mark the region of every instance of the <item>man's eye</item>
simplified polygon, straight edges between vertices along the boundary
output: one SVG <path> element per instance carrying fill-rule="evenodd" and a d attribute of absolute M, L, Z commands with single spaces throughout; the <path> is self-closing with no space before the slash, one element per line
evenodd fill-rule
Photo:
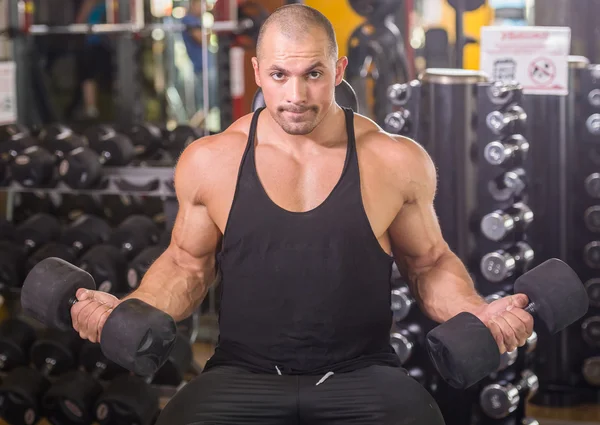
<path fill-rule="evenodd" d="M 316 79 L 320 77 L 321 75 L 321 73 L 317 71 L 313 71 L 309 73 L 309 77 L 313 79 Z"/>
<path fill-rule="evenodd" d="M 274 80 L 279 80 L 283 79 L 284 76 L 283 73 L 278 72 L 276 73 L 271 74 L 272 78 L 276 79 Z"/>

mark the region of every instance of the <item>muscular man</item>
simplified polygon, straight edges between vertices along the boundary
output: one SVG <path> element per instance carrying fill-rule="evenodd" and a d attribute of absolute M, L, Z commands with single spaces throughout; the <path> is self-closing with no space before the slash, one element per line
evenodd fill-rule
<path fill-rule="evenodd" d="M 501 352 L 523 345 L 532 331 L 532 317 L 523 310 L 528 301 L 525 295 L 516 295 L 486 304 L 476 291 L 466 269 L 443 240 L 433 206 L 437 171 L 425 151 L 414 141 L 388 134 L 368 119 L 336 105 L 333 88 L 342 81 L 347 59 L 338 57 L 336 39 L 330 23 L 319 11 L 295 3 L 276 10 L 261 29 L 256 58 L 252 59 L 256 80 L 264 94 L 267 108 L 242 118 L 222 133 L 195 141 L 183 152 L 176 169 L 176 189 L 180 205 L 169 248 L 150 268 L 137 291 L 131 294 L 171 314 L 177 321 L 186 317 L 199 305 L 215 278 L 217 250 L 222 289 L 219 343 L 204 372 L 176 395 L 163 411 L 157 425 L 208 424 L 405 424 L 434 425 L 444 423 L 438 407 L 427 391 L 405 373 L 390 345 L 390 277 L 393 258 L 398 263 L 423 311 L 440 323 L 465 310 L 474 313 L 492 330 Z M 103 323 L 119 300 L 103 293 L 80 290 L 72 314 L 74 326 L 83 338 L 99 341 Z"/>

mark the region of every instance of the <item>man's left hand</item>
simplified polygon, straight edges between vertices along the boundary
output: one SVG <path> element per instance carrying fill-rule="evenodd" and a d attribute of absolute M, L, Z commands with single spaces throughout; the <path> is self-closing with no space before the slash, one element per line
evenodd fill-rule
<path fill-rule="evenodd" d="M 495 301 L 482 307 L 474 313 L 490 330 L 497 343 L 501 353 L 513 351 L 518 347 L 525 345 L 528 337 L 532 335 L 533 331 L 533 317 L 523 309 L 528 305 L 529 301 L 528 297 L 523 294 L 515 294 Z"/>

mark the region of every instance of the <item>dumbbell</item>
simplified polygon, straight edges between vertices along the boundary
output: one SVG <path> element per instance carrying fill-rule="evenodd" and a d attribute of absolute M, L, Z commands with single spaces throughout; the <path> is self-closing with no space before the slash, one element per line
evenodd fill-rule
<path fill-rule="evenodd" d="M 502 241 L 511 234 L 524 232 L 533 221 L 534 215 L 530 208 L 522 202 L 514 203 L 511 207 L 504 210 L 496 210 L 484 216 L 481 221 L 480 228 L 485 237 L 493 241 Z"/>
<path fill-rule="evenodd" d="M 70 151 L 61 162 L 59 168 L 60 179 L 70 187 L 77 189 L 84 189 L 96 186 L 101 180 L 103 173 L 102 168 L 105 166 L 124 166 L 129 164 L 133 159 L 135 155 L 135 150 L 131 140 L 126 136 L 118 133 L 110 134 L 89 139 L 90 147 L 83 147 Z"/>
<path fill-rule="evenodd" d="M 490 84 L 487 91 L 488 97 L 493 104 L 499 105 L 503 105 L 507 104 L 513 100 L 516 94 L 522 91 L 522 86 L 517 83 L 506 82 L 500 81 L 495 81 L 494 83 Z"/>
<path fill-rule="evenodd" d="M 122 194 L 124 195 L 104 195 L 102 201 L 104 215 L 111 225 L 117 226 L 127 219 L 129 217 L 133 215 L 139 214 L 143 211 L 142 207 L 142 203 L 138 197 Z"/>
<path fill-rule="evenodd" d="M 599 233 L 600 231 L 600 205 L 595 205 L 586 209 L 584 213 L 584 221 L 588 229 L 592 232 Z"/>
<path fill-rule="evenodd" d="M 587 344 L 593 347 L 600 347 L 600 316 L 592 316 L 587 318 L 582 322 L 581 327 L 582 337 Z"/>
<path fill-rule="evenodd" d="M 419 382 L 422 386 L 426 387 L 428 382 L 428 378 L 426 373 L 422 368 L 418 367 L 412 367 L 407 370 L 408 375 Z"/>
<path fill-rule="evenodd" d="M 16 232 L 13 223 L 3 218 L 0 218 L 0 241 L 14 241 Z"/>
<path fill-rule="evenodd" d="M 78 261 L 77 266 L 91 275 L 95 282 L 98 282 L 98 290 L 116 295 L 129 292 L 127 281 L 127 268 L 128 264 L 126 259 L 118 248 L 109 244 L 100 244 L 93 247 L 82 256 Z"/>
<path fill-rule="evenodd" d="M 484 149 L 483 155 L 485 159 L 490 165 L 507 167 L 518 166 L 523 164 L 529 151 L 529 143 L 521 134 L 513 134 L 505 138 L 493 141 L 487 144 Z"/>
<path fill-rule="evenodd" d="M 119 304 L 108 317 L 104 325 L 101 336 L 101 350 L 107 358 L 130 371 L 143 376 L 154 374 L 167 359 L 176 339 L 176 325 L 172 317 L 152 306 L 138 299 L 127 299 Z M 78 267 L 56 258 L 48 258 L 37 264 L 30 272 L 25 280 L 21 294 L 21 304 L 24 311 L 49 327 L 61 329 L 72 329 L 72 321 L 69 309 L 77 302 L 76 291 L 80 288 L 95 290 L 96 285 L 91 275 Z"/>
<path fill-rule="evenodd" d="M 391 307 L 394 321 L 399 322 L 403 320 L 407 317 L 410 312 L 415 300 L 410 293 L 408 286 L 404 285 L 391 291 Z"/>
<path fill-rule="evenodd" d="M 430 331 L 427 336 L 427 348 L 431 360 L 443 379 L 455 388 L 467 388 L 484 378 L 497 369 L 500 362 L 500 352 L 498 345 L 487 326 L 472 313 L 462 312 Z M 577 275 L 567 264 L 557 259 L 550 259 L 517 278 L 514 284 L 514 293 L 526 294 L 530 302 L 525 310 L 543 323 L 550 334 L 559 332 L 585 315 L 588 309 L 589 301 L 583 284 Z"/>
<path fill-rule="evenodd" d="M 501 249 L 484 255 L 480 262 L 480 270 L 484 278 L 491 282 L 498 283 L 527 270 L 534 258 L 534 251 L 527 242 L 519 241 L 513 246 L 505 250 Z"/>
<path fill-rule="evenodd" d="M 61 220 L 63 222 L 69 223 L 74 221 L 83 215 L 92 215 L 102 217 L 104 214 L 102 205 L 104 196 L 96 194 L 89 195 L 80 193 L 76 194 L 68 194 L 66 193 L 61 195 L 60 201 L 56 209 L 56 214 Z"/>
<path fill-rule="evenodd" d="M 113 233 L 111 236 L 109 243 L 119 248 L 129 261 L 135 258 L 144 248 L 157 243 L 160 235 L 160 230 L 153 221 L 149 217 L 142 215 L 133 215 L 123 221 Z"/>
<path fill-rule="evenodd" d="M 120 375 L 110 382 L 108 386 L 95 403 L 94 415 L 97 422 L 101 425 L 125 424 L 146 425 L 152 425 L 157 418 L 160 408 L 158 391 L 138 376 L 126 375 Z"/>
<path fill-rule="evenodd" d="M 593 198 L 600 199 L 600 173 L 595 172 L 589 175 L 584 181 L 584 186 L 588 195 Z"/>
<path fill-rule="evenodd" d="M 526 370 L 521 373 L 519 381 L 513 384 L 509 383 L 503 385 L 498 383 L 489 385 L 483 388 L 480 394 L 479 400 L 480 406 L 484 413 L 491 418 L 500 419 L 507 417 L 517 409 L 522 398 L 529 399 L 534 396 L 539 387 L 538 377 L 531 370 Z"/>
<path fill-rule="evenodd" d="M 19 154 L 12 163 L 10 168 L 13 179 L 26 187 L 40 187 L 53 185 L 58 181 L 59 177 L 57 170 L 57 166 L 71 151 L 83 148 L 85 145 L 85 139 L 68 130 L 57 134 L 53 138 L 49 135 L 54 132 L 48 132 L 39 145 L 29 147 Z"/>
<path fill-rule="evenodd" d="M 596 386 L 600 386 L 600 357 L 596 356 L 588 358 L 584 360 L 582 368 L 582 373 L 584 378 L 589 385 Z"/>
<path fill-rule="evenodd" d="M 592 269 L 600 269 L 600 240 L 596 240 L 588 243 L 584 248 L 583 253 L 584 261 L 587 266 Z"/>
<path fill-rule="evenodd" d="M 17 123 L 12 123 L 8 124 L 0 125 L 0 143 L 10 140 L 14 138 L 18 138 L 28 136 L 30 135 L 29 129 L 25 126 L 21 124 Z"/>
<path fill-rule="evenodd" d="M 510 106 L 504 111 L 494 111 L 488 114 L 486 118 L 486 124 L 491 131 L 498 135 L 504 134 L 507 135 L 517 133 L 521 133 L 525 124 L 527 119 L 527 115 L 521 106 L 515 104 Z"/>
<path fill-rule="evenodd" d="M 406 325 L 394 325 L 390 334 L 390 339 L 391 345 L 399 358 L 402 364 L 405 364 L 413 355 L 416 348 L 424 343 L 424 334 L 421 326 L 415 323 L 413 323 Z"/>
<path fill-rule="evenodd" d="M 27 149 L 37 144 L 37 140 L 29 135 L 29 133 L 20 133 L 15 130 L 15 132 L 10 134 L 6 134 L 4 139 L 0 139 L 0 180 L 8 180 L 12 178 L 11 173 L 10 175 L 11 165 L 17 156 Z"/>
<path fill-rule="evenodd" d="M 20 319 L 11 317 L 0 323 L 0 370 L 5 371 L 9 371 L 20 366 L 26 366 L 29 364 L 31 347 L 36 338 L 36 333 L 32 326 Z"/>
<path fill-rule="evenodd" d="M 527 186 L 526 171 L 522 168 L 514 168 L 503 173 L 494 179 L 490 180 L 488 187 L 490 193 L 494 200 L 501 201 L 507 201 L 514 196 L 521 196 Z"/>
<path fill-rule="evenodd" d="M 178 331 L 173 348 L 164 364 L 157 371 L 152 377 L 148 377 L 147 381 L 155 385 L 160 385 L 177 387 L 185 380 L 185 375 L 189 370 L 192 364 L 193 358 L 193 351 L 191 343 L 188 337 L 182 333 Z"/>
<path fill-rule="evenodd" d="M 122 129 L 122 133 L 129 137 L 133 144 L 136 156 L 139 158 L 153 158 L 158 152 L 162 145 L 162 132 L 158 126 L 148 123 L 139 123 L 127 128 Z"/>
<path fill-rule="evenodd" d="M 54 330 L 47 330 L 40 338 L 33 343 L 30 351 L 30 355 L 34 368 L 26 367 L 18 367 L 9 373 L 0 387 L 0 416 L 11 424 L 31 425 L 37 422 L 43 412 L 42 397 L 50 386 L 50 377 L 57 376 L 75 368 L 77 363 L 76 358 L 82 341 L 73 330 L 65 332 L 58 332 Z"/>
<path fill-rule="evenodd" d="M 45 245 L 30 256 L 27 261 L 27 273 L 36 264 L 46 258 L 53 257 L 60 258 L 70 263 L 75 263 L 80 256 L 94 246 L 106 242 L 110 236 L 112 230 L 109 224 L 101 218 L 89 215 L 83 215 L 67 227 L 57 242 L 51 242 Z"/>
<path fill-rule="evenodd" d="M 597 308 L 600 307 L 600 278 L 593 278 L 586 281 L 585 286 L 587 292 L 590 299 L 590 305 Z"/>
<path fill-rule="evenodd" d="M 190 144 L 199 138 L 203 137 L 203 133 L 200 129 L 192 127 L 188 125 L 178 125 L 174 130 L 170 131 L 167 138 L 163 138 L 163 142 L 162 147 L 174 156 L 178 156 Z"/>
<path fill-rule="evenodd" d="M 43 397 L 43 404 L 46 409 L 46 417 L 53 423 L 74 423 L 91 425 L 95 418 L 94 406 L 104 389 L 100 381 L 109 381 L 120 375 L 129 373 L 127 371 L 109 360 L 103 355 L 99 344 L 86 341 L 81 351 L 80 358 L 80 364 L 84 370 L 75 370 L 62 375 L 50 388 Z"/>
<path fill-rule="evenodd" d="M 410 111 L 406 109 L 402 109 L 402 110 L 389 113 L 384 120 L 384 127 L 385 131 L 395 134 L 401 135 L 406 134 L 411 131 L 411 116 Z"/>
<path fill-rule="evenodd" d="M 15 230 L 15 243 L 4 242 L 0 243 L 0 250 L 3 254 L 0 257 L 0 280 L 11 286 L 10 282 L 13 282 L 15 286 L 20 286 L 22 282 L 26 258 L 41 247 L 55 240 L 59 237 L 61 229 L 60 224 L 56 218 L 48 214 L 43 213 L 32 216 L 24 222 L 17 226 Z"/>
<path fill-rule="evenodd" d="M 166 248 L 166 247 L 159 245 L 154 245 L 146 248 L 130 262 L 127 273 L 127 282 L 130 289 L 134 290 L 138 288 L 145 274 L 156 259 L 162 255 Z"/>
<path fill-rule="evenodd" d="M 509 352 L 508 351 L 501 354 L 500 358 L 500 362 L 498 367 L 495 372 L 499 372 L 504 370 L 513 365 L 516 361 L 518 357 L 518 350 L 516 349 Z M 499 291 L 489 295 L 484 298 L 487 303 L 491 303 L 509 295 L 503 291 Z"/>

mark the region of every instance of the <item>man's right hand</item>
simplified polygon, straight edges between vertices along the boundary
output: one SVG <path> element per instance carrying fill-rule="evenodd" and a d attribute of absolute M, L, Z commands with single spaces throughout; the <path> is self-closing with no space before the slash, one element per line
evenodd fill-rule
<path fill-rule="evenodd" d="M 74 329 L 77 331 L 82 339 L 87 339 L 94 343 L 99 342 L 102 329 L 109 315 L 121 301 L 113 295 L 105 292 L 88 290 L 82 288 L 77 291 L 76 295 L 78 302 L 73 305 L 71 309 L 71 315 Z"/>

